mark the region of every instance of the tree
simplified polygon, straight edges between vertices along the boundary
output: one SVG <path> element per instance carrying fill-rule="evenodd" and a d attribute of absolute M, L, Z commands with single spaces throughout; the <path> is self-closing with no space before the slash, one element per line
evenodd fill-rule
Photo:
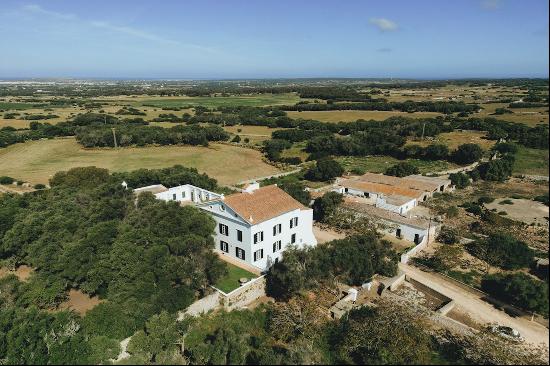
<path fill-rule="evenodd" d="M 432 144 L 425 148 L 425 157 L 430 160 L 445 160 L 447 159 L 449 154 L 449 150 L 447 146 L 442 144 Z"/>
<path fill-rule="evenodd" d="M 453 153 L 451 157 L 454 162 L 462 165 L 471 164 L 481 159 L 483 155 L 483 150 L 479 145 L 470 143 L 460 145 Z"/>
<path fill-rule="evenodd" d="M 495 181 L 502 182 L 509 178 L 512 174 L 513 166 L 513 157 L 509 158 L 506 157 L 498 160 L 494 160 L 480 164 L 476 169 L 479 173 L 481 179 L 489 181 Z"/>
<path fill-rule="evenodd" d="M 383 174 L 387 175 L 399 177 L 403 177 L 415 174 L 419 174 L 420 172 L 418 168 L 410 163 L 406 162 L 401 162 L 387 169 L 385 173 Z"/>
<path fill-rule="evenodd" d="M 500 233 L 491 234 L 487 240 L 479 240 L 470 244 L 467 248 L 470 253 L 492 265 L 501 267 L 510 270 L 528 267 L 532 263 L 534 256 L 534 252 L 524 243 L 506 234 Z"/>
<path fill-rule="evenodd" d="M 428 364 L 431 359 L 432 348 L 431 337 L 429 331 L 430 327 L 426 319 L 413 311 L 410 307 L 390 301 L 380 301 L 376 308 L 363 307 L 350 312 L 347 318 L 340 323 L 331 335 L 331 341 L 338 364 Z"/>
<path fill-rule="evenodd" d="M 237 143 L 239 143 L 241 141 L 241 137 L 239 135 L 235 135 L 235 137 L 230 141 Z"/>
<path fill-rule="evenodd" d="M 343 167 L 336 161 L 332 159 L 323 159 L 316 162 L 315 166 L 307 171 L 305 175 L 305 178 L 312 181 L 327 181 L 340 176 L 344 173 Z"/>
<path fill-rule="evenodd" d="M 456 188 L 461 189 L 468 187 L 470 184 L 470 177 L 462 172 L 457 172 L 459 173 L 451 173 L 449 176 L 449 180 L 450 178 L 451 182 Z"/>
<path fill-rule="evenodd" d="M 534 278 L 524 273 L 518 272 L 516 273 L 486 275 L 483 279 L 481 285 L 483 290 L 492 295 L 496 298 L 529 311 L 533 311 L 546 316 L 548 315 L 549 306 L 548 293 L 548 285 L 544 282 Z"/>
<path fill-rule="evenodd" d="M 330 215 L 344 200 L 342 194 L 335 192 L 330 191 L 324 194 L 323 196 L 316 199 L 313 204 L 313 209 L 314 219 L 318 221 L 322 221 Z"/>
<path fill-rule="evenodd" d="M 133 356 L 143 360 L 148 364 L 153 363 L 165 364 L 166 362 L 175 363 L 179 360 L 181 363 L 182 357 L 178 344 L 180 344 L 182 339 L 182 335 L 179 331 L 175 316 L 169 314 L 164 311 L 157 315 L 154 315 L 148 319 L 143 330 L 140 330 L 133 335 L 128 345 L 128 352 Z"/>

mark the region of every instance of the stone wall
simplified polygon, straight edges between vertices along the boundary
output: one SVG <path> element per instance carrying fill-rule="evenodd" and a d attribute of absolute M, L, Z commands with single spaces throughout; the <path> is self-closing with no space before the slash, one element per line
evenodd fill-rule
<path fill-rule="evenodd" d="M 228 311 L 242 307 L 244 307 L 248 305 L 257 299 L 265 295 L 265 286 L 266 284 L 265 275 L 252 280 L 244 285 L 234 290 L 228 294 L 221 294 L 221 302 L 224 308 Z"/>

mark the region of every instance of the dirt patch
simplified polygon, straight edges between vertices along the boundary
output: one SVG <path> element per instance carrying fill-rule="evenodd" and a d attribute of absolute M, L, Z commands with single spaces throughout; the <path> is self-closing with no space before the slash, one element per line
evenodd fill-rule
<path fill-rule="evenodd" d="M 548 225 L 549 207 L 539 202 L 525 199 L 509 199 L 513 204 L 501 204 L 501 202 L 506 200 L 506 198 L 500 198 L 502 199 L 497 199 L 493 202 L 485 205 L 489 209 L 496 209 L 497 212 L 504 211 L 507 213 L 507 217 L 517 221 L 521 221 L 527 224 L 536 223 L 534 224 Z"/>
<path fill-rule="evenodd" d="M 26 282 L 32 274 L 33 272 L 34 274 L 34 269 L 26 265 L 22 265 L 17 268 L 18 269 L 12 270 L 11 270 L 7 268 L 0 268 L 0 279 L 9 275 L 14 275 L 21 281 Z"/>
<path fill-rule="evenodd" d="M 446 316 L 452 319 L 470 327 L 474 329 L 481 330 L 483 326 L 471 318 L 468 314 L 464 312 L 460 309 L 455 308 L 448 312 Z"/>
<path fill-rule="evenodd" d="M 314 235 L 317 240 L 318 244 L 322 244 L 333 240 L 341 239 L 345 238 L 345 234 L 336 232 L 336 231 L 329 229 L 322 228 L 318 226 L 314 225 L 313 227 L 313 231 Z"/>
<path fill-rule="evenodd" d="M 71 289 L 69 292 L 67 300 L 59 305 L 58 310 L 72 310 L 76 312 L 81 315 L 83 315 L 90 310 L 102 302 L 104 301 L 95 296 L 91 297 L 79 290 Z"/>
<path fill-rule="evenodd" d="M 404 282 L 399 288 L 396 292 L 396 294 L 411 302 L 421 305 L 433 311 L 435 311 L 443 306 L 445 302 L 429 293 L 423 290 L 418 286 L 410 282 Z"/>

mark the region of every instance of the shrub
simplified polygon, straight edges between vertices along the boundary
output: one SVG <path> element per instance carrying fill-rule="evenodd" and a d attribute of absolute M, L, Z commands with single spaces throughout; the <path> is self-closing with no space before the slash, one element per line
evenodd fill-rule
<path fill-rule="evenodd" d="M 443 243 L 448 244 L 454 244 L 458 242 L 459 241 L 459 237 L 458 232 L 454 228 L 446 226 L 443 226 L 437 238 L 437 240 Z"/>
<path fill-rule="evenodd" d="M 237 143 L 239 143 L 241 141 L 241 137 L 239 135 L 235 135 L 235 137 L 230 141 Z"/>
<path fill-rule="evenodd" d="M 0 184 L 5 185 L 11 184 L 15 181 L 14 178 L 7 176 L 1 176 L 0 179 Z"/>
<path fill-rule="evenodd" d="M 41 190 L 46 188 L 47 187 L 43 184 L 36 184 L 35 186 L 34 184 L 34 189 Z"/>
<path fill-rule="evenodd" d="M 483 196 L 479 198 L 477 202 L 480 204 L 485 204 L 492 203 L 495 199 L 493 197 L 487 196 Z"/>
<path fill-rule="evenodd" d="M 498 203 L 501 205 L 512 205 L 515 203 L 509 199 L 506 199 L 501 201 Z"/>

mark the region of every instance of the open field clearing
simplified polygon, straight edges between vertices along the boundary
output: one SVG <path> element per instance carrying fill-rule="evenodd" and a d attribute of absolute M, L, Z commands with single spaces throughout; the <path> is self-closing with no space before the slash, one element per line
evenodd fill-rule
<path fill-rule="evenodd" d="M 278 173 L 278 169 L 263 162 L 260 151 L 221 144 L 213 144 L 209 147 L 173 146 L 134 148 L 106 149 L 84 149 L 72 138 L 34 141 L 12 145 L 4 149 L 0 149 L 0 175 L 6 175 L 34 183 L 47 183 L 49 178 L 56 172 L 79 166 L 94 166 L 106 168 L 112 171 L 127 171 L 143 168 L 158 168 L 167 167 L 179 164 L 189 167 L 194 167 L 216 179 L 222 184 L 233 184 L 240 181 L 260 176 L 265 176 Z"/>
<path fill-rule="evenodd" d="M 500 198 L 492 202 L 484 205 L 489 209 L 493 209 L 499 211 L 503 211 L 507 213 L 507 217 L 517 221 L 521 221 L 527 224 L 535 223 L 544 225 L 548 222 L 546 218 L 549 216 L 549 207 L 539 202 L 525 199 L 512 199 L 514 198 L 507 199 L 513 204 L 501 204 L 504 199 Z"/>
<path fill-rule="evenodd" d="M 67 300 L 60 304 L 56 310 L 72 310 L 76 312 L 80 315 L 85 315 L 85 313 L 93 308 L 102 302 L 97 296 L 90 297 L 90 296 L 80 290 L 72 289 L 69 291 Z"/>
<path fill-rule="evenodd" d="M 431 112 L 419 112 L 411 113 L 396 111 L 371 111 L 349 110 L 342 111 L 304 111 L 300 112 L 296 111 L 288 111 L 287 113 L 290 118 L 299 119 L 312 119 L 324 122 L 337 122 L 341 121 L 348 122 L 355 121 L 359 119 L 380 121 L 395 116 L 402 116 L 412 118 L 432 118 L 443 115 L 441 113 Z"/>
<path fill-rule="evenodd" d="M 516 174 L 523 174 L 547 176 L 549 171 L 549 150 L 533 149 L 519 146 L 519 150 L 515 156 L 516 160 L 514 164 L 513 173 Z"/>
<path fill-rule="evenodd" d="M 227 126 L 223 129 L 232 134 L 241 136 L 241 143 L 245 138 L 249 138 L 251 144 L 255 144 L 260 143 L 271 138 L 272 132 L 282 129 L 280 128 L 271 128 L 264 126 L 256 126 L 238 125 L 233 126 Z"/>
<path fill-rule="evenodd" d="M 254 107 L 274 105 L 294 104 L 301 99 L 295 94 L 260 94 L 262 95 L 244 96 L 235 96 L 223 97 L 219 96 L 213 97 L 187 97 L 167 98 L 163 97 L 157 98 L 151 98 L 140 100 L 134 100 L 132 104 L 135 106 L 152 105 L 159 107 L 181 107 L 189 105 L 200 105 L 209 108 L 216 108 L 220 106 L 250 106 Z"/>
<path fill-rule="evenodd" d="M 420 171 L 421 174 L 428 173 L 434 173 L 451 169 L 458 167 L 457 165 L 444 161 L 430 161 L 415 159 L 399 160 L 395 158 L 387 156 L 369 156 L 367 157 L 341 157 L 335 159 L 348 171 L 355 169 L 360 169 L 374 173 L 383 173 L 390 167 L 400 162 L 406 161 L 417 167 Z"/>
<path fill-rule="evenodd" d="M 449 147 L 449 150 L 455 150 L 459 145 L 469 143 L 474 143 L 480 145 L 484 150 L 488 150 L 494 145 L 496 141 L 490 140 L 485 139 L 486 133 L 478 131 L 454 131 L 447 133 L 442 133 L 437 136 L 432 140 L 416 141 L 409 140 L 406 144 L 415 144 L 423 146 L 427 146 L 431 144 L 436 143 L 443 144 Z"/>

